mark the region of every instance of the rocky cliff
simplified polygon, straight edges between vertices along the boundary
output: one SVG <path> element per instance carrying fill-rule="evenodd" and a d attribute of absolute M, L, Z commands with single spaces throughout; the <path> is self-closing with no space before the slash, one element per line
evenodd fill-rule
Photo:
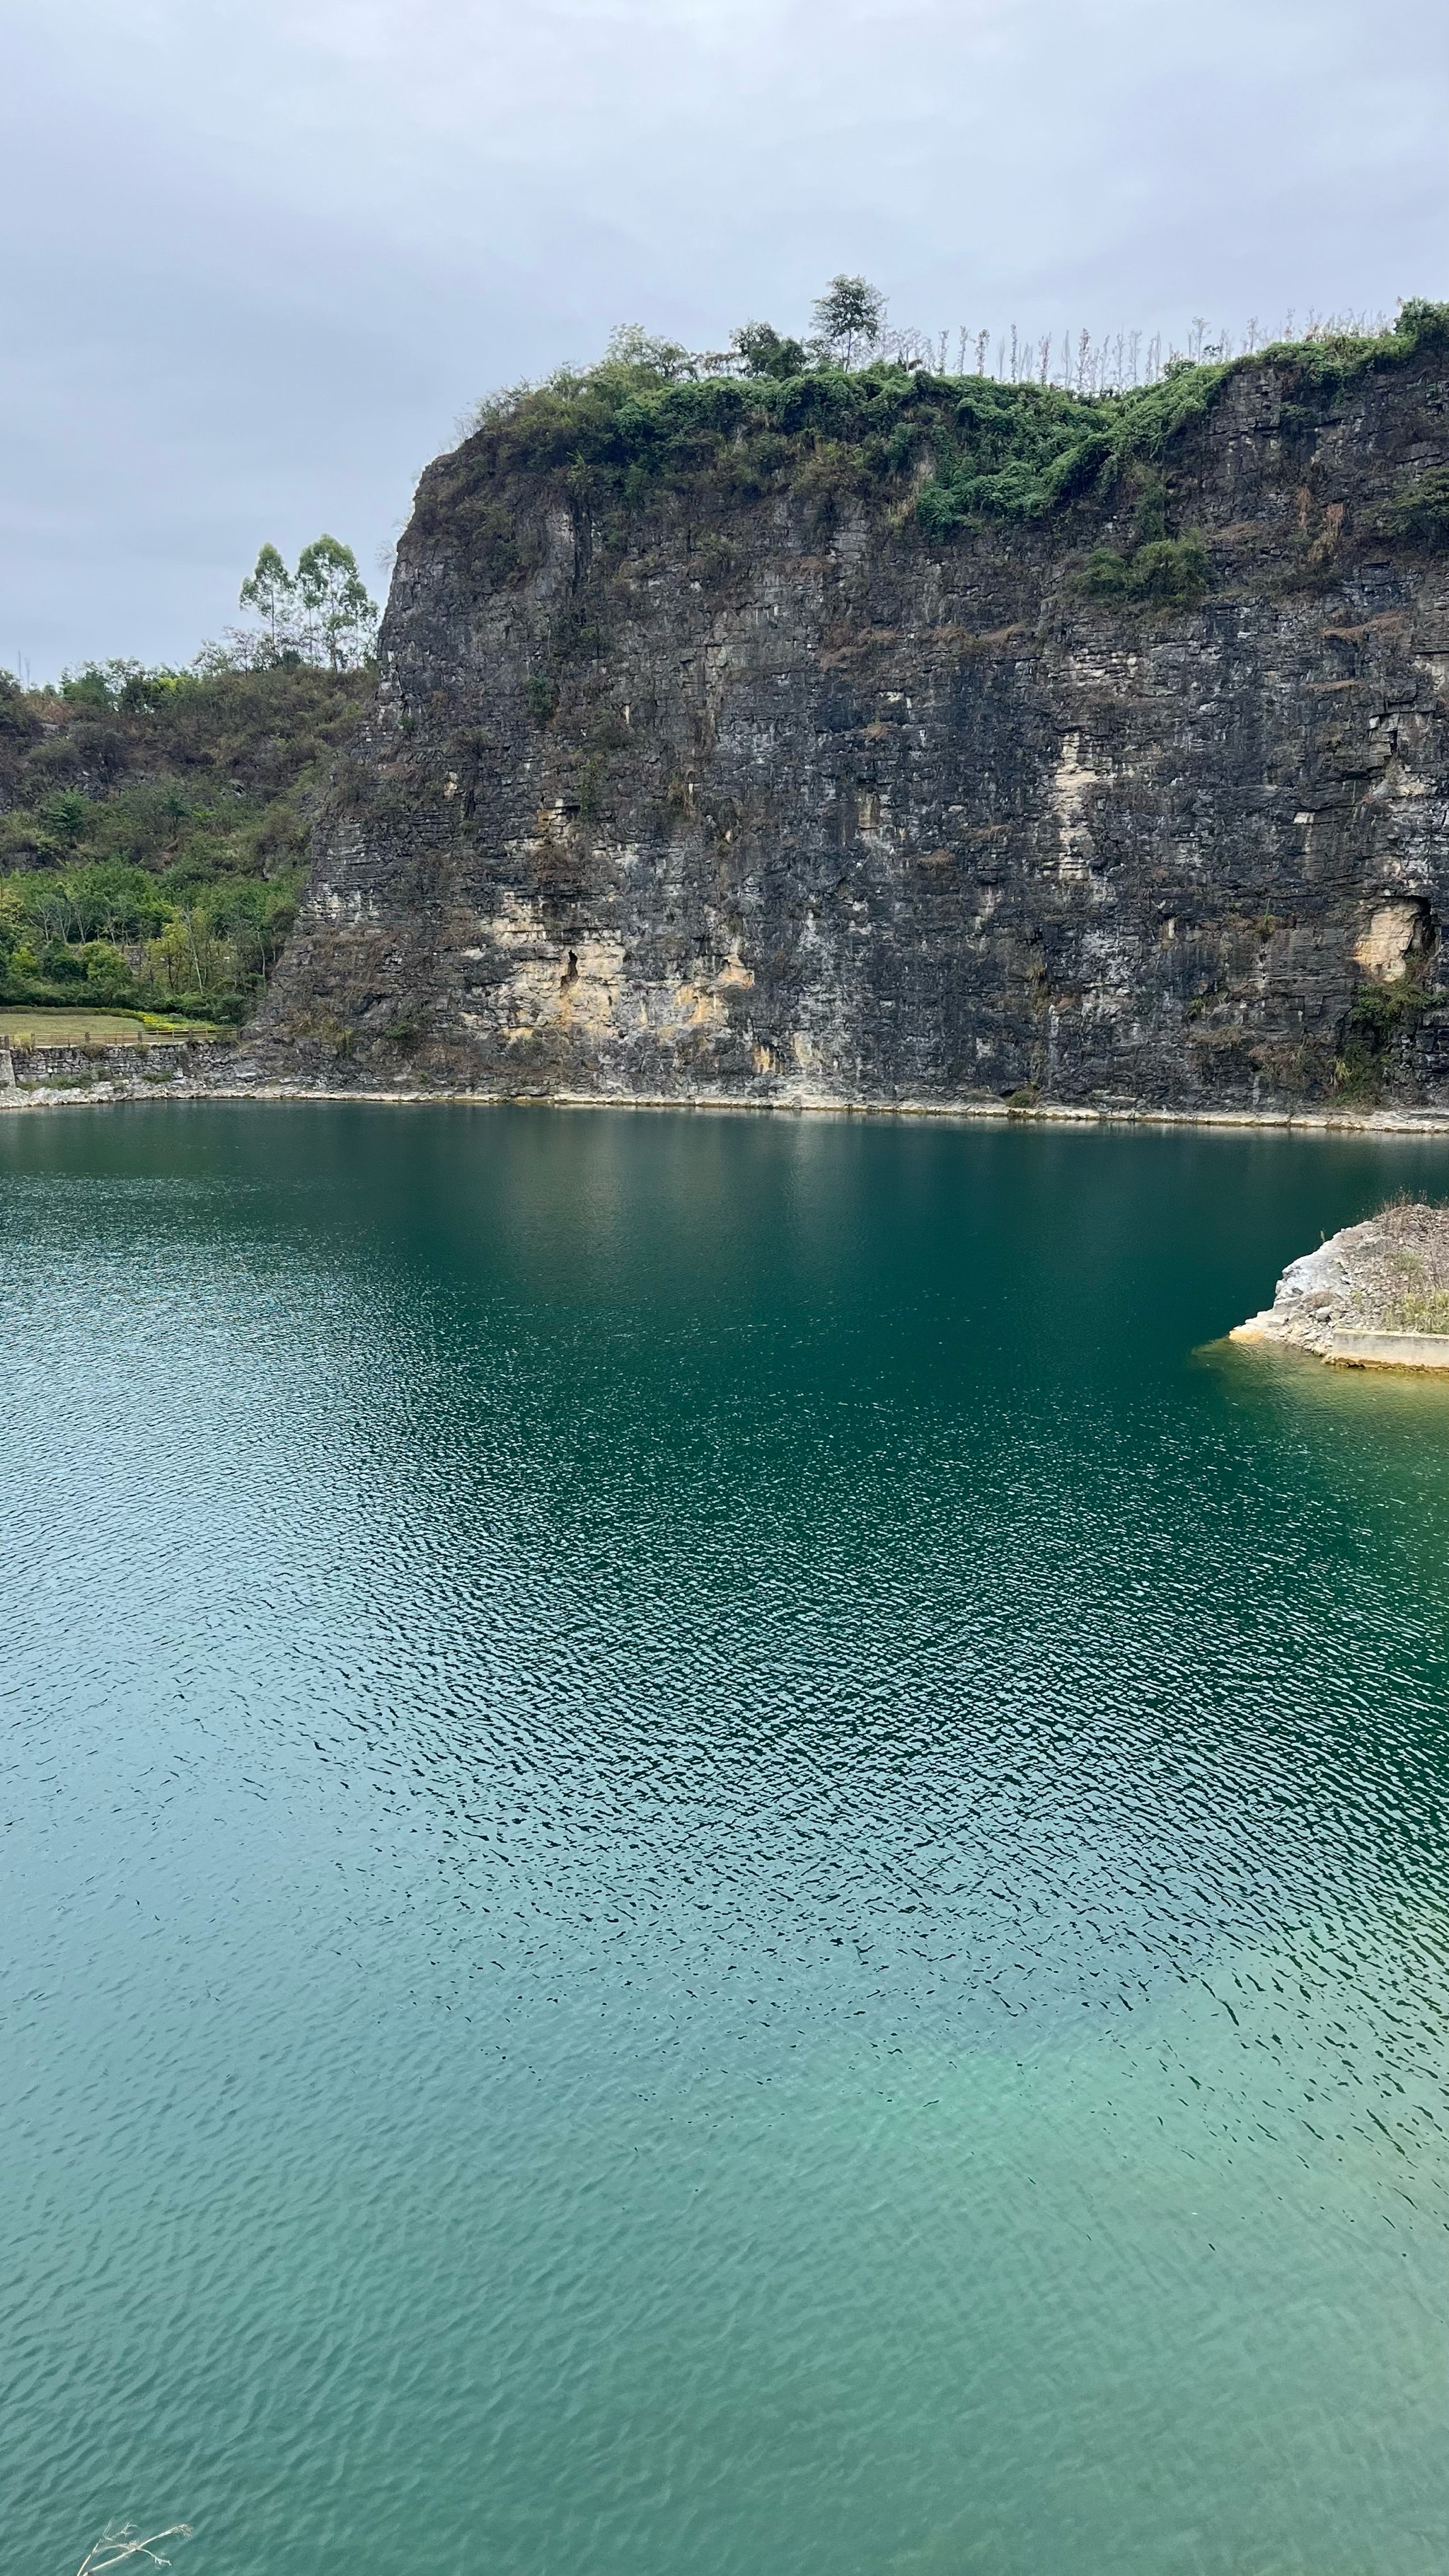
<path fill-rule="evenodd" d="M 1095 436 L 1015 518 L 1007 474 L 991 508 L 946 507 L 941 420 L 974 419 L 970 383 L 896 382 L 888 438 L 864 414 L 752 413 L 746 387 L 651 467 L 634 414 L 584 446 L 491 423 L 425 475 L 391 588 L 375 714 L 320 827 L 309 897 L 250 1050 L 259 1066 L 341 1084 L 442 1084 L 490 1091 L 942 1105 L 995 1097 L 1215 1107 L 1307 1101 L 1449 1100 L 1449 508 L 1411 505 L 1447 488 L 1449 353 L 1441 327 L 1336 369 L 1290 352 L 1214 374 L 1135 457 Z"/>

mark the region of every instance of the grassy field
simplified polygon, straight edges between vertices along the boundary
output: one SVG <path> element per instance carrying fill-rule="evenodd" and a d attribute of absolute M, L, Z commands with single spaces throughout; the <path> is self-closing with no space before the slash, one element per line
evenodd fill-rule
<path fill-rule="evenodd" d="M 209 1023 L 186 1022 L 144 1024 L 137 1015 L 114 1011 L 52 1008 L 21 1005 L 0 1008 L 0 1045 L 70 1046 L 80 1044 L 145 1044 L 185 1037 L 208 1039 L 217 1033 Z"/>

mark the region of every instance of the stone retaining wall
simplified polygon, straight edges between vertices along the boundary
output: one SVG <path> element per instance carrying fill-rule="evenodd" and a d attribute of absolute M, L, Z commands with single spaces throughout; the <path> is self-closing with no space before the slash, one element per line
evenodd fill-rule
<path fill-rule="evenodd" d="M 235 1052 L 228 1044 L 158 1040 L 116 1045 L 97 1043 L 25 1047 L 21 1045 L 0 1046 L 0 1094 L 80 1090 L 94 1088 L 152 1090 L 170 1083 L 206 1084 L 226 1074 Z"/>

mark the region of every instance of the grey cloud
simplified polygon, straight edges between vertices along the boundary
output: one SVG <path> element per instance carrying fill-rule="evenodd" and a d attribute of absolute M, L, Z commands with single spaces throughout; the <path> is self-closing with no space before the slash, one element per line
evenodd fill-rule
<path fill-rule="evenodd" d="M 1449 22 L 1439 0 L 1402 0 L 1389 46 L 1366 0 L 1265 0 L 1165 7 L 1160 0 L 913 0 L 627 0 L 518 9 L 435 0 L 74 0 L 65 11 L 2 7 L 9 77 L 1 112 L 7 237 L 24 251 L 7 264 L 0 663 L 24 651 L 37 669 L 111 650 L 182 658 L 232 615 L 237 579 L 264 536 L 293 549 L 325 524 L 353 540 L 368 565 L 407 508 L 414 474 L 485 387 L 595 352 L 615 320 L 636 318 L 710 346 L 747 313 L 798 323 L 830 270 L 862 267 L 889 291 L 896 318 L 927 328 L 1217 325 L 1445 291 L 1444 120 L 1449 101 Z"/>

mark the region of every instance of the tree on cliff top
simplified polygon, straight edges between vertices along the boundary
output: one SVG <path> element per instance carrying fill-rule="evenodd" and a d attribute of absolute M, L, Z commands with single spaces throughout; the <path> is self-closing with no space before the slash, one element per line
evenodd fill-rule
<path fill-rule="evenodd" d="M 609 337 L 604 364 L 615 369 L 645 374 L 664 382 L 679 381 L 698 374 L 701 360 L 681 344 L 647 332 L 641 324 L 617 325 Z"/>
<path fill-rule="evenodd" d="M 804 374 L 809 362 L 807 350 L 798 339 L 782 335 L 769 323 L 750 322 L 738 327 L 731 335 L 730 350 L 742 372 L 749 377 L 785 380 Z"/>
<path fill-rule="evenodd" d="M 885 298 L 862 277 L 839 274 L 831 280 L 825 294 L 814 303 L 813 312 L 819 338 L 832 358 L 848 371 L 855 364 L 857 352 L 864 353 L 879 346 L 884 326 Z"/>

